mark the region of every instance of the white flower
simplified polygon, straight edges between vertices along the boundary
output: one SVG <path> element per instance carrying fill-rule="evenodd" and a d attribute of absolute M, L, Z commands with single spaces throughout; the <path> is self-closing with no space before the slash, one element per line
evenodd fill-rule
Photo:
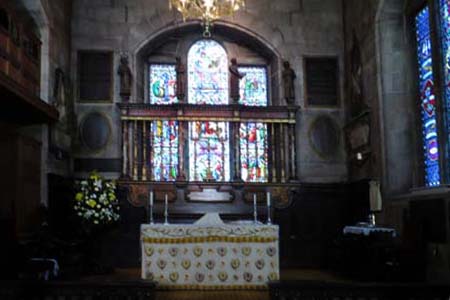
<path fill-rule="evenodd" d="M 100 188 L 101 188 L 102 184 L 102 182 L 99 178 L 99 180 L 95 180 L 93 184 L 95 187 Z"/>

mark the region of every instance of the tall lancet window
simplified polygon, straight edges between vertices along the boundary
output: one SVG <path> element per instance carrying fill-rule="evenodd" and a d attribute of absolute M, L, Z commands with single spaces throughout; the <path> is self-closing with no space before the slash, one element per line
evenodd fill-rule
<path fill-rule="evenodd" d="M 242 123 L 240 127 L 240 147 L 241 177 L 243 181 L 250 182 L 267 182 L 268 178 L 267 125 L 263 123 L 250 122 L 248 123 Z M 240 80 L 240 104 L 251 106 L 267 106 L 267 77 L 266 68 L 262 67 L 241 67 L 237 69 L 245 76 Z"/>
<path fill-rule="evenodd" d="M 225 50 L 220 44 L 213 40 L 200 40 L 191 47 L 188 53 L 188 103 L 202 105 L 213 105 L 228 104 L 229 93 L 228 88 L 228 59 Z M 191 122 L 189 125 L 189 180 L 194 181 L 214 180 L 217 181 L 230 181 L 230 175 L 229 124 L 224 122 L 214 122 L 207 121 L 203 122 Z"/>
<path fill-rule="evenodd" d="M 425 173 L 425 184 L 428 186 L 437 186 L 441 184 L 439 158 L 439 150 L 436 109 L 435 83 L 433 73 L 433 65 L 431 39 L 430 20 L 429 8 L 426 6 L 417 14 L 415 19 L 416 27 L 417 55 L 419 74 L 419 83 L 420 101 L 422 124 L 422 135 Z"/>
<path fill-rule="evenodd" d="M 151 180 L 160 181 L 173 181 L 177 178 L 178 164 L 178 122 L 171 120 L 158 120 L 152 122 L 149 129 L 150 135 L 150 151 L 149 155 L 151 167 Z M 176 76 L 175 65 L 165 64 L 151 64 L 149 71 L 150 75 L 149 98 L 151 104 L 168 105 L 178 102 L 175 91 L 176 81 Z"/>
<path fill-rule="evenodd" d="M 445 130 L 447 137 L 447 157 L 450 157 L 450 90 L 450 0 L 440 0 L 440 23 L 441 52 L 442 56 L 441 61 L 443 73 L 443 84 L 444 110 L 445 117 L 444 115 L 446 130 Z M 450 172 L 450 165 L 447 161 L 447 168 L 449 174 Z"/>

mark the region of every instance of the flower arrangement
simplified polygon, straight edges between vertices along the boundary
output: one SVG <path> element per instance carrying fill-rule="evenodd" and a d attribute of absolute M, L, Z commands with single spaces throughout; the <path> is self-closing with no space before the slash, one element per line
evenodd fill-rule
<path fill-rule="evenodd" d="M 105 180 L 95 171 L 90 174 L 88 179 L 77 182 L 78 187 L 78 191 L 75 196 L 74 209 L 76 213 L 82 220 L 95 225 L 109 225 L 119 220 L 119 210 L 120 208 L 116 197 L 115 190 L 115 181 Z"/>

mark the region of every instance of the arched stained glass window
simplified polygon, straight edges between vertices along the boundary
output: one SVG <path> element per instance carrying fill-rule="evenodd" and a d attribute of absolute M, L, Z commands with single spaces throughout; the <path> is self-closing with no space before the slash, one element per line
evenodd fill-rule
<path fill-rule="evenodd" d="M 228 104 L 229 100 L 228 81 L 228 62 L 227 55 L 224 48 L 217 42 L 213 40 L 200 40 L 191 47 L 188 53 L 188 103 L 195 104 Z"/>
<path fill-rule="evenodd" d="M 150 64 L 150 84 L 149 88 L 150 98 L 150 103 L 159 105 L 168 104 L 178 103 L 178 100 L 176 96 L 176 76 L 175 65 L 165 64 Z"/>
<path fill-rule="evenodd" d="M 433 66 L 429 16 L 429 9 L 427 5 L 416 16 L 415 20 L 416 26 L 417 55 L 419 70 L 419 86 L 422 124 L 423 140 L 424 161 L 425 167 L 425 184 L 428 186 L 435 186 L 440 185 L 441 180 L 440 176 L 439 157 L 439 150 L 437 129 L 436 108 L 436 100 L 434 88 Z"/>
<path fill-rule="evenodd" d="M 152 174 L 152 180 L 159 181 L 173 181 L 177 178 L 178 164 L 178 121 L 165 121 L 159 120 L 151 123 L 151 151 L 150 158 Z"/>
<path fill-rule="evenodd" d="M 241 179 L 247 182 L 267 182 L 268 178 L 267 125 L 263 123 L 242 123 L 240 127 L 240 145 Z M 239 103 L 248 106 L 267 106 L 267 76 L 265 67 L 238 67 L 240 73 L 245 75 L 240 81 L 240 98 Z"/>
<path fill-rule="evenodd" d="M 178 166 L 178 123 L 175 121 L 167 121 L 160 120 L 151 122 L 151 148 L 150 146 L 151 176 L 152 180 L 159 181 L 173 181 L 176 179 Z M 150 103 L 160 105 L 168 105 L 179 102 L 176 96 L 176 76 L 175 65 L 165 64 L 151 64 L 149 72 L 150 82 L 149 90 L 150 96 Z"/>
<path fill-rule="evenodd" d="M 190 141 L 189 145 L 190 173 L 190 180 L 195 181 L 213 180 L 214 181 L 229 181 L 230 177 L 229 148 L 229 124 L 225 122 L 194 122 L 190 124 Z"/>
<path fill-rule="evenodd" d="M 220 44 L 213 40 L 200 40 L 191 47 L 188 53 L 188 102 L 192 104 L 228 104 L 229 91 L 228 90 L 228 60 L 227 55 L 224 49 Z M 189 127 L 189 180 L 196 181 L 212 180 L 219 181 L 228 181 L 230 178 L 229 124 L 222 122 L 190 122 Z"/>

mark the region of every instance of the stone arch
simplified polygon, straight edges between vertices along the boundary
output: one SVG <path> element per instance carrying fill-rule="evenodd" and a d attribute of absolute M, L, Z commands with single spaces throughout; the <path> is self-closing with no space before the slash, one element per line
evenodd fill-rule
<path fill-rule="evenodd" d="M 282 61 L 282 57 L 280 51 L 262 36 L 240 25 L 226 21 L 215 21 L 212 32 L 213 36 L 218 35 L 225 36 L 256 52 L 267 60 L 270 66 L 271 73 L 267 76 L 271 78 L 270 85 L 272 104 L 279 104 L 281 97 L 279 88 L 281 79 L 280 73 Z M 132 54 L 132 63 L 134 67 L 136 76 L 133 88 L 134 102 L 142 102 L 145 98 L 144 89 L 145 83 L 144 69 L 142 66 L 146 64 L 146 58 L 152 51 L 165 43 L 172 38 L 186 34 L 198 34 L 198 38 L 202 38 L 201 34 L 203 30 L 199 21 L 188 21 L 188 22 L 173 24 L 162 29 L 156 31 L 150 35 L 143 41 L 136 46 Z"/>

